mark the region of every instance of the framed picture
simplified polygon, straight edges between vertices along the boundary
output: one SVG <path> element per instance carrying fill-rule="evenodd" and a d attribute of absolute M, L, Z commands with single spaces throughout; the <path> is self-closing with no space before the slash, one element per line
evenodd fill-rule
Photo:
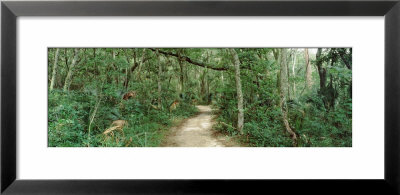
<path fill-rule="evenodd" d="M 275 191 L 286 194 L 334 194 L 371 193 L 400 194 L 399 161 L 399 92 L 399 39 L 400 5 L 398 0 L 378 1 L 301 1 L 218 1 L 1 1 L 1 192 L 7 194 L 137 194 L 184 193 L 191 194 L 243 194 Z"/>

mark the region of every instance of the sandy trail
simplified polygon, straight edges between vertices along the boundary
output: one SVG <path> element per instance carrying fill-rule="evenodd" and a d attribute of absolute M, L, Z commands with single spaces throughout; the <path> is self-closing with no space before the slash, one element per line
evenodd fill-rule
<path fill-rule="evenodd" d="M 212 119 L 212 110 L 210 106 L 202 106 L 200 105 L 196 107 L 200 110 L 199 114 L 191 118 L 187 119 L 180 125 L 172 128 L 170 134 L 163 143 L 162 146 L 167 147 L 226 147 L 239 146 L 230 137 L 221 135 L 217 136 L 215 131 L 211 130 L 214 123 Z"/>

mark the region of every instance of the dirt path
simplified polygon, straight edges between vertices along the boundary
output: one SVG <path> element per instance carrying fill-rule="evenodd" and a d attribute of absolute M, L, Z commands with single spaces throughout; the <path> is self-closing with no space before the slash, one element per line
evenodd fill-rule
<path fill-rule="evenodd" d="M 212 118 L 212 110 L 210 106 L 200 106 L 196 106 L 200 111 L 198 115 L 185 120 L 182 124 L 176 127 L 171 128 L 170 133 L 167 137 L 161 146 L 168 147 L 235 147 L 239 145 L 232 140 L 229 136 L 219 135 L 212 129 L 214 122 Z"/>

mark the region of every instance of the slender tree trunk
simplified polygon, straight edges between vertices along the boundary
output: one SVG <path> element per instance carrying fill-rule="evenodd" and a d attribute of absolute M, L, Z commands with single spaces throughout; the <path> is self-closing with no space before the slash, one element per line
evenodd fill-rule
<path fill-rule="evenodd" d="M 280 49 L 273 49 L 272 52 L 273 52 L 273 56 L 275 60 L 276 63 L 275 64 L 279 66 L 280 66 L 281 62 L 279 61 L 281 60 L 280 53 Z M 277 74 L 276 85 L 276 90 L 277 88 L 279 95 L 281 90 L 280 83 L 280 70 Z"/>
<path fill-rule="evenodd" d="M 162 92 L 161 80 L 162 72 L 162 67 L 161 63 L 158 49 L 157 48 L 156 53 L 158 61 L 158 69 L 159 67 L 158 74 L 158 107 L 161 108 L 162 101 L 161 100 L 162 96 L 161 92 Z"/>
<path fill-rule="evenodd" d="M 139 65 L 139 63 L 137 59 L 136 58 L 136 52 L 134 49 L 133 53 L 133 57 L 132 62 L 130 62 L 129 57 L 127 51 L 126 54 L 128 56 L 126 56 L 128 63 L 132 63 L 131 67 L 130 68 L 126 68 L 126 79 L 124 83 L 125 90 L 127 91 L 129 87 L 129 83 L 131 79 L 131 76 L 132 74 Z"/>
<path fill-rule="evenodd" d="M 235 50 L 231 48 L 230 47 L 230 52 L 233 57 L 234 64 L 235 70 L 235 77 L 237 94 L 238 106 L 238 121 L 237 128 L 240 133 L 243 134 L 244 117 L 243 102 L 242 88 L 241 84 L 240 73 L 240 62 L 237 54 Z"/>
<path fill-rule="evenodd" d="M 208 105 L 210 102 L 210 93 L 209 89 L 210 91 L 209 86 L 209 82 L 208 77 L 204 78 L 206 79 L 206 101 Z"/>
<path fill-rule="evenodd" d="M 279 83 L 281 93 L 285 96 L 283 97 L 286 98 L 285 92 L 286 94 L 288 87 L 287 69 L 287 53 L 286 49 L 281 49 L 280 56 L 280 85 Z"/>
<path fill-rule="evenodd" d="M 201 85 L 200 96 L 203 101 L 207 101 L 207 80 L 208 82 L 207 77 L 208 69 L 205 68 L 203 71 L 202 75 L 201 73 L 200 87 Z"/>
<path fill-rule="evenodd" d="M 128 89 L 129 82 L 130 78 L 130 74 L 129 69 L 127 66 L 125 69 L 125 81 L 123 82 L 123 86 L 125 89 L 126 92 Z M 130 63 L 131 65 L 131 60 L 128 58 L 130 58 L 128 53 L 126 48 L 125 51 L 126 59 L 129 65 Z M 133 65 L 135 62 L 135 58 L 134 57 L 132 61 Z M 133 52 L 135 52 L 134 50 Z"/>
<path fill-rule="evenodd" d="M 184 93 L 184 70 L 183 63 L 181 57 L 181 52 L 179 49 L 178 54 L 178 61 L 180 68 L 180 93 Z"/>
<path fill-rule="evenodd" d="M 137 76 L 138 80 L 142 81 L 141 80 L 141 69 L 144 63 L 146 50 L 145 47 L 142 51 L 141 61 L 140 61 L 137 73 Z"/>
<path fill-rule="evenodd" d="M 58 62 L 59 48 L 56 49 L 56 50 L 54 63 L 52 72 L 52 76 L 50 84 L 50 91 L 54 90 L 53 89 L 56 76 L 57 67 Z"/>
<path fill-rule="evenodd" d="M 99 95 L 99 98 L 96 104 L 95 105 L 94 111 L 93 112 L 90 118 L 88 129 L 88 147 L 90 147 L 90 137 L 92 125 L 98 109 L 101 101 L 101 97 Z"/>
<path fill-rule="evenodd" d="M 305 76 L 306 84 L 307 89 L 311 89 L 312 83 L 311 77 L 312 73 L 311 64 L 309 60 L 309 55 L 307 47 L 305 50 L 305 58 L 306 72 Z"/>
<path fill-rule="evenodd" d="M 280 62 L 280 78 L 279 76 L 280 85 L 279 83 L 280 89 L 280 107 L 282 115 L 282 119 L 287 132 L 289 133 L 293 142 L 293 145 L 296 146 L 297 144 L 297 137 L 296 133 L 292 130 L 289 124 L 287 117 L 287 112 L 286 101 L 285 92 L 287 91 L 288 87 L 288 79 L 286 78 L 287 72 L 287 53 L 286 49 L 281 49 L 280 56 L 281 57 Z"/>
<path fill-rule="evenodd" d="M 182 61 L 179 60 L 180 72 L 181 70 L 180 75 L 180 85 L 181 83 L 180 90 L 182 94 L 184 91 L 184 79 L 183 66 Z"/>
<path fill-rule="evenodd" d="M 69 69 L 68 64 L 68 52 L 66 48 L 64 50 L 64 56 L 65 66 L 68 70 Z"/>
<path fill-rule="evenodd" d="M 291 100 L 290 87 L 290 75 L 289 62 L 290 58 L 289 60 L 287 56 L 286 57 L 286 61 L 285 65 L 287 77 L 286 79 L 287 81 L 287 88 L 286 86 L 287 94 L 288 94 L 287 97 L 290 101 Z M 290 51 L 290 49 L 287 50 Z"/>
<path fill-rule="evenodd" d="M 58 80 L 58 87 L 59 85 L 62 89 L 64 85 L 63 81 L 64 83 L 65 81 L 66 75 L 63 75 L 61 70 L 59 73 L 60 74 L 60 78 Z M 68 71 L 69 70 L 68 59 L 68 52 L 66 48 L 64 48 L 64 59 L 65 67 Z"/>
<path fill-rule="evenodd" d="M 70 66 L 69 67 L 69 72 L 68 70 L 67 76 L 65 80 L 63 91 L 65 92 L 68 91 L 70 86 L 72 82 L 72 78 L 74 73 L 74 68 L 77 63 L 79 55 L 79 53 L 80 49 L 76 48 L 75 47 L 74 53 L 74 57 Z"/>
<path fill-rule="evenodd" d="M 316 64 L 320 78 L 320 91 L 325 90 L 326 82 L 326 70 L 323 66 L 322 68 L 323 63 L 321 59 L 322 49 L 320 48 L 318 48 L 316 56 Z"/>
<path fill-rule="evenodd" d="M 111 74 L 106 74 L 106 83 L 112 84 L 113 80 L 113 78 Z M 114 58 L 112 62 L 113 63 L 110 63 L 107 67 L 106 72 L 108 72 L 112 71 L 113 68 L 114 70 Z M 96 48 L 93 48 L 93 53 L 94 59 L 95 59 L 96 59 L 96 52 Z M 114 55 L 114 49 L 112 49 L 111 54 Z M 94 61 L 94 66 L 98 67 L 96 65 L 96 61 L 97 60 L 95 60 Z"/>
<path fill-rule="evenodd" d="M 292 70 L 293 78 L 295 78 L 296 78 L 295 68 L 296 66 L 296 53 L 294 53 L 293 63 Z M 296 83 L 295 79 L 293 81 L 293 97 L 296 98 Z"/>
<path fill-rule="evenodd" d="M 119 73 L 119 69 L 116 65 L 115 67 L 115 61 L 116 55 L 114 50 L 112 50 L 112 56 L 113 60 L 112 64 L 114 71 L 118 71 Z M 118 87 L 119 83 L 119 74 L 116 74 L 115 79 L 116 84 Z"/>

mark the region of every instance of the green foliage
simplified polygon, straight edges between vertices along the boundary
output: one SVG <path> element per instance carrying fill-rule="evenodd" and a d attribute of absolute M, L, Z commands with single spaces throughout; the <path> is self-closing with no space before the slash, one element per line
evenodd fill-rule
<path fill-rule="evenodd" d="M 168 129 L 178 121 L 194 115 L 197 111 L 196 104 L 213 104 L 216 123 L 213 129 L 238 138 L 242 145 L 262 147 L 292 147 L 293 142 L 283 122 L 283 112 L 287 114 L 286 119 L 297 136 L 297 147 L 352 147 L 352 48 L 327 48 L 319 49 L 321 56 L 315 56 L 316 49 L 310 49 L 311 75 L 311 88 L 307 87 L 306 80 L 305 51 L 301 49 L 286 49 L 287 75 L 281 75 L 282 62 L 279 61 L 282 49 L 262 48 L 236 48 L 240 63 L 240 77 L 242 86 L 244 105 L 244 122 L 243 135 L 237 131 L 238 113 L 238 100 L 231 53 L 227 49 L 213 48 L 163 48 L 158 50 L 142 48 L 87 48 L 79 49 L 79 58 L 75 68 L 71 68 L 71 62 L 74 57 L 74 48 L 60 48 L 56 77 L 53 91 L 48 92 L 48 147 L 155 147 L 160 145 Z M 116 131 L 111 135 L 102 135 L 116 119 L 128 122 L 123 128 L 123 133 Z M 49 49 L 49 80 L 51 79 L 55 58 L 55 49 Z M 62 91 L 68 72 L 73 74 L 69 91 Z M 123 101 L 124 95 L 129 92 L 134 92 L 135 96 Z M 178 102 L 176 109 L 171 109 L 172 102 Z M 282 85 L 280 79 L 287 79 L 287 84 Z M 286 85 L 287 91 L 281 92 L 281 87 Z"/>
<path fill-rule="evenodd" d="M 50 147 L 84 147 L 89 146 L 106 147 L 117 147 L 122 146 L 139 147 L 143 146 L 150 147 L 158 146 L 162 140 L 166 129 L 173 125 L 172 121 L 177 118 L 188 117 L 196 113 L 197 109 L 192 105 L 184 103 L 179 105 L 171 114 L 167 109 L 161 110 L 157 110 L 144 105 L 139 101 L 133 98 L 119 103 L 125 105 L 119 109 L 118 104 L 114 105 L 114 101 L 112 100 L 112 96 L 107 97 L 103 96 L 103 100 L 100 105 L 94 120 L 94 125 L 91 130 L 91 134 L 88 138 L 88 133 L 89 117 L 93 112 L 96 101 L 96 97 L 81 93 L 76 93 L 72 92 L 66 93 L 57 90 L 49 93 L 49 136 L 48 138 Z M 124 135 L 120 133 L 116 133 L 114 138 L 102 136 L 102 132 L 107 129 L 114 120 L 124 120 L 128 121 L 128 125 L 123 129 Z"/>
<path fill-rule="evenodd" d="M 85 129 L 86 123 L 89 117 L 90 104 L 91 100 L 85 94 L 73 93 L 70 95 L 63 94 L 61 91 L 54 91 L 49 94 L 49 115 L 48 119 L 49 124 L 48 128 L 49 132 L 48 137 L 49 145 L 50 147 L 59 146 L 73 147 L 80 146 L 86 141 L 86 136 Z"/>
<path fill-rule="evenodd" d="M 297 137 L 297 146 L 302 147 L 352 147 L 352 103 L 351 96 L 351 80 L 352 76 L 351 69 L 349 69 L 336 57 L 334 62 L 331 61 L 333 53 L 328 50 L 324 51 L 324 55 L 322 60 L 328 64 L 327 69 L 327 74 L 332 81 L 321 92 L 318 88 L 314 88 L 309 91 L 305 89 L 304 68 L 300 68 L 289 71 L 289 85 L 295 83 L 304 88 L 290 90 L 291 95 L 284 105 L 290 126 L 296 133 Z M 241 74 L 242 84 L 245 103 L 245 120 L 243 133 L 240 137 L 241 141 L 250 146 L 267 147 L 284 147 L 293 146 L 293 143 L 283 124 L 282 117 L 282 112 L 279 106 L 279 66 L 273 59 L 268 60 L 268 51 L 272 55 L 270 50 L 259 51 L 243 49 L 239 56 L 242 66 L 252 70 L 251 72 L 243 68 Z M 217 90 L 223 96 L 216 103 L 217 113 L 218 117 L 215 129 L 230 135 L 239 135 L 236 129 L 237 119 L 237 101 L 234 83 L 231 82 L 223 88 Z M 313 82 L 319 84 L 318 75 L 316 72 Z M 325 105 L 328 101 L 336 103 L 327 108 Z M 292 59 L 287 60 L 293 63 L 295 52 L 293 52 Z M 267 71 L 267 74 L 259 74 Z M 296 98 L 297 94 L 302 95 Z M 293 74 L 300 75 L 295 77 Z M 304 61 L 300 56 L 299 58 Z"/>

